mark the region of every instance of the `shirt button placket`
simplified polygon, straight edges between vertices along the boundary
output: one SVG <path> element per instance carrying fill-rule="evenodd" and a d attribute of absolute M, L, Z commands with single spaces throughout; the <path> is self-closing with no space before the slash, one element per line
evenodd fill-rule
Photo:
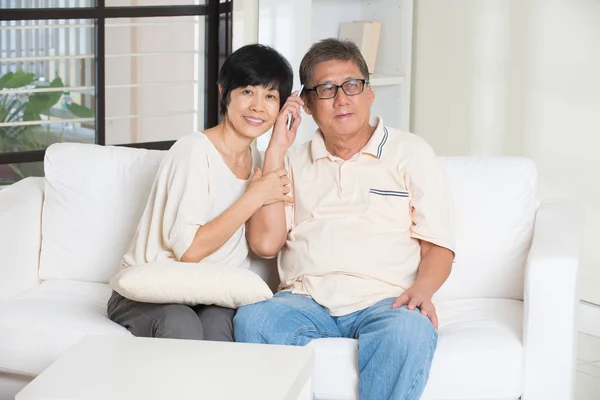
<path fill-rule="evenodd" d="M 338 193 L 341 195 L 343 191 L 343 178 L 342 169 L 344 165 L 344 163 L 342 160 L 340 163 L 339 161 L 338 176 Z"/>
<path fill-rule="evenodd" d="M 355 187 L 354 186 L 354 179 L 352 173 L 353 168 L 351 168 L 353 162 L 349 160 L 342 163 L 340 166 L 339 184 L 340 188 L 340 195 L 346 196 L 351 196 L 354 192 Z"/>

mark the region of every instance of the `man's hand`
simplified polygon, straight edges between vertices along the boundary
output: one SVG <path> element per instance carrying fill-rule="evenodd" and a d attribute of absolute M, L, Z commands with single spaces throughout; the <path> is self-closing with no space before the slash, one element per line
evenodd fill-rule
<path fill-rule="evenodd" d="M 438 318 L 434 307 L 431 300 L 434 293 L 439 289 L 449 276 L 454 255 L 453 251 L 426 241 L 420 241 L 421 251 L 421 260 L 418 269 L 418 275 L 416 280 L 412 287 L 399 296 L 393 303 L 392 308 L 398 308 L 407 305 L 408 310 L 413 310 L 417 307 L 420 309 L 422 314 L 428 317 L 436 330 L 438 329 Z"/>
<path fill-rule="evenodd" d="M 417 307 L 421 310 L 421 314 L 428 317 L 436 330 L 438 329 L 438 320 L 435 308 L 431 300 L 433 295 L 415 285 L 406 291 L 395 300 L 391 308 L 399 308 L 406 305 L 409 310 L 413 310 Z"/>

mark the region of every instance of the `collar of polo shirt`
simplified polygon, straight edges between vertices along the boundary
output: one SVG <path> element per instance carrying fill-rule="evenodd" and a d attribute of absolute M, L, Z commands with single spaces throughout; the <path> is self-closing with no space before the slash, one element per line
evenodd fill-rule
<path fill-rule="evenodd" d="M 372 136 L 368 142 L 352 159 L 359 157 L 362 153 L 367 153 L 377 158 L 381 158 L 385 144 L 388 138 L 388 134 L 387 130 L 384 126 L 382 118 L 378 117 L 371 117 L 369 124 L 372 126 L 377 126 Z M 311 142 L 311 153 L 313 162 L 319 159 L 327 157 L 331 160 L 340 159 L 337 157 L 332 155 L 326 148 L 323 136 L 320 129 L 317 129 Z"/>

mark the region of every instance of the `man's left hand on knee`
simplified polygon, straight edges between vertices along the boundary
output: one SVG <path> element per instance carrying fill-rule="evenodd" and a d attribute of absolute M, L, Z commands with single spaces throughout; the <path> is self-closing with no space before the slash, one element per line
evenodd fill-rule
<path fill-rule="evenodd" d="M 438 320 L 435 308 L 432 302 L 432 295 L 416 285 L 407 290 L 394 301 L 392 308 L 399 308 L 406 305 L 409 310 L 414 310 L 415 308 L 419 308 L 422 315 L 427 316 L 436 330 L 438 329 Z"/>

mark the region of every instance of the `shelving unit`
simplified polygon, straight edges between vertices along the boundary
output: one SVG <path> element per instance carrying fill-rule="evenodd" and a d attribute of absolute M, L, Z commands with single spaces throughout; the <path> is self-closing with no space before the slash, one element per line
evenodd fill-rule
<path fill-rule="evenodd" d="M 237 20 L 243 22 L 245 35 L 242 39 L 234 33 L 234 43 L 246 43 L 257 42 L 272 46 L 282 53 L 290 62 L 295 73 L 295 89 L 299 87 L 298 69 L 302 58 L 312 43 L 328 37 L 338 37 L 340 23 L 350 21 L 381 21 L 382 28 L 375 71 L 369 78 L 376 97 L 371 115 L 378 115 L 383 118 L 386 125 L 405 130 L 409 130 L 410 118 L 411 69 L 412 58 L 413 0 L 249 0 L 244 0 L 244 11 L 237 16 Z M 305 142 L 312 138 L 316 125 L 310 116 L 304 115 L 296 142 Z M 267 134 L 258 139 L 258 147 L 264 150 L 271 135 Z M 256 38 L 251 38 L 248 32 L 256 32 Z M 234 10 L 234 26 L 236 26 L 236 14 Z"/>
<path fill-rule="evenodd" d="M 380 86 L 393 85 L 401 85 L 405 83 L 406 79 L 405 76 L 374 73 L 374 74 L 370 75 L 370 83 L 372 87 Z"/>

